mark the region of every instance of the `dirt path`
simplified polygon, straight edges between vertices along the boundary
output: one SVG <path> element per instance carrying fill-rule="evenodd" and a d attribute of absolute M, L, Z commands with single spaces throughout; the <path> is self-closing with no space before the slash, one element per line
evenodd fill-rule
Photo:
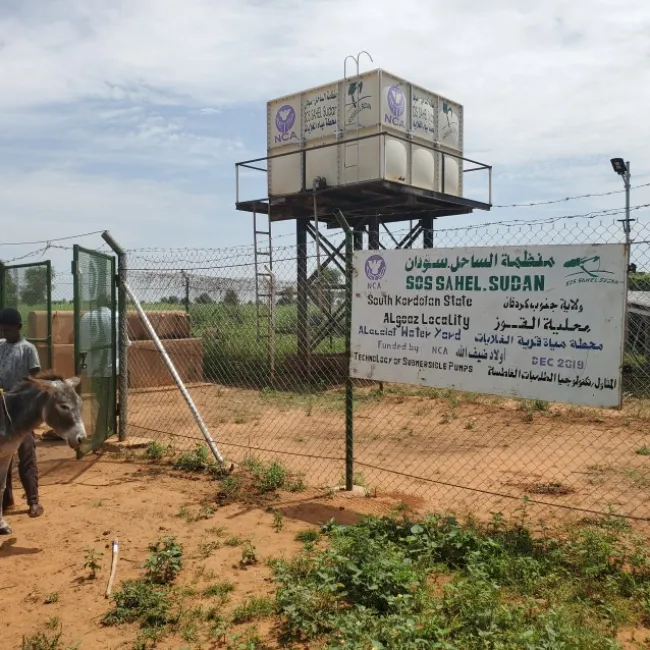
<path fill-rule="evenodd" d="M 216 482 L 190 476 L 172 476 L 166 468 L 152 472 L 152 467 L 144 462 L 126 462 L 106 453 L 76 461 L 71 451 L 59 443 L 38 442 L 42 502 L 46 513 L 39 519 L 29 519 L 22 504 L 8 517 L 15 534 L 0 541 L 0 635 L 3 649 L 20 649 L 23 635 L 29 636 L 41 631 L 50 634 L 60 626 L 63 631 L 61 648 L 73 647 L 80 642 L 79 649 L 113 650 L 131 648 L 138 631 L 136 626 L 102 627 L 99 620 L 111 606 L 104 596 L 109 573 L 112 541 L 116 535 L 121 543 L 116 585 L 142 574 L 141 565 L 149 554 L 148 545 L 164 534 L 174 534 L 183 545 L 185 566 L 179 582 L 200 590 L 216 580 L 233 582 L 232 607 L 254 594 L 271 593 L 270 571 L 263 562 L 267 558 L 291 554 L 301 546 L 295 539 L 296 532 L 333 518 L 351 524 L 359 512 L 384 510 L 398 503 L 393 499 L 334 498 L 321 500 L 313 490 L 284 496 L 273 505 L 283 518 L 283 529 L 276 533 L 274 515 L 261 509 L 242 505 L 223 506 L 204 519 L 195 520 L 204 505 L 215 502 Z M 244 570 L 238 567 L 244 540 L 250 540 L 258 552 L 259 563 Z M 88 579 L 89 570 L 84 567 L 87 548 L 103 554 L 96 580 Z M 236 536 L 241 542 L 234 546 L 225 545 L 206 555 L 217 528 L 223 536 Z M 173 649 L 190 646 L 179 637 L 166 640 L 157 647 Z M 16 477 L 17 495 L 23 496 Z"/>

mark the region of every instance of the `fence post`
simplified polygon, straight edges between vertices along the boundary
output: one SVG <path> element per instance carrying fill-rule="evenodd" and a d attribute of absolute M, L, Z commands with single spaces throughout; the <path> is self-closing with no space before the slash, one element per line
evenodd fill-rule
<path fill-rule="evenodd" d="M 189 274 L 184 270 L 180 272 L 184 280 L 184 304 L 186 313 L 189 313 L 190 297 L 190 281 Z"/>
<path fill-rule="evenodd" d="M 215 442 L 209 432 L 185 385 L 146 314 L 139 301 L 127 283 L 125 283 L 124 287 L 136 310 L 144 326 L 161 356 L 187 404 L 189 409 L 215 458 L 222 465 L 226 464 L 224 459 L 217 447 Z"/>
<path fill-rule="evenodd" d="M 345 234 L 345 267 L 346 271 L 345 284 L 345 340 L 346 374 L 345 404 L 346 420 L 345 447 L 345 478 L 346 484 L 345 489 L 350 492 L 353 488 L 354 470 L 354 402 L 353 381 L 350 373 L 351 343 L 352 299 L 353 291 L 352 287 L 353 279 L 353 259 L 354 233 L 342 212 L 337 209 L 336 216 L 338 222 Z"/>
<path fill-rule="evenodd" d="M 115 253 L 117 257 L 118 311 L 118 336 L 119 344 L 118 355 L 120 368 L 118 378 L 119 411 L 118 436 L 119 441 L 125 441 L 128 436 L 128 348 L 129 344 L 128 333 L 126 284 L 127 276 L 127 258 L 124 249 L 116 242 L 108 231 L 103 231 L 102 238 Z"/>
<path fill-rule="evenodd" d="M 5 266 L 4 262 L 0 262 L 0 308 L 5 308 L 5 302 L 6 298 L 5 293 Z"/>

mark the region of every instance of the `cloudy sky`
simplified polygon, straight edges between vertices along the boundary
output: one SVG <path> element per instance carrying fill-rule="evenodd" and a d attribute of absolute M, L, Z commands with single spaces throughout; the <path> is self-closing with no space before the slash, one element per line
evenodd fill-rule
<path fill-rule="evenodd" d="M 0 7 L 0 213 L 4 230 L 2 242 L 45 239 L 108 228 L 125 246 L 229 246 L 251 243 L 251 216 L 235 211 L 235 161 L 265 155 L 266 100 L 343 77 L 343 57 L 365 49 L 373 55 L 375 65 L 461 102 L 465 108 L 466 155 L 494 165 L 494 204 L 506 204 L 621 189 L 621 180 L 612 173 L 609 158 L 619 154 L 632 161 L 633 185 L 650 181 L 650 7 L 645 0 L 490 0 L 399 0 L 183 0 L 1 0 Z M 621 205 L 621 194 L 534 209 L 498 209 L 466 218 L 465 223 L 514 218 L 534 218 Z M 635 190 L 632 204 L 650 203 L 650 188 Z M 0 257 L 6 260 L 29 248 L 2 246 Z"/>

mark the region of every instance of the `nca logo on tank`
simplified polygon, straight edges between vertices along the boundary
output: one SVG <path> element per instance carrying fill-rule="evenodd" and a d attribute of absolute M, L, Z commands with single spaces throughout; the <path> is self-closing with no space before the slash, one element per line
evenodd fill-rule
<path fill-rule="evenodd" d="M 384 122 L 393 126 L 404 128 L 405 126 L 404 117 L 406 101 L 405 95 L 399 85 L 393 85 L 387 89 L 387 100 L 388 108 L 390 113 L 385 113 L 384 118 Z"/>
<path fill-rule="evenodd" d="M 285 104 L 278 109 L 275 116 L 275 124 L 277 131 L 277 133 L 274 138 L 275 143 L 278 144 L 289 143 L 293 141 L 298 142 L 299 138 L 293 129 L 296 119 L 296 111 L 291 105 Z"/>
<path fill-rule="evenodd" d="M 364 269 L 366 277 L 369 281 L 367 287 L 370 290 L 381 290 L 381 286 L 380 281 L 386 273 L 387 268 L 385 260 L 381 255 L 376 254 L 371 256 L 366 260 Z"/>

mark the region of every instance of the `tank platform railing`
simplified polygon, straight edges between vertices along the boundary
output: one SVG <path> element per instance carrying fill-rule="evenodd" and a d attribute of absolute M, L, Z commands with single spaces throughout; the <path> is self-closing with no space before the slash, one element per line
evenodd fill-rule
<path fill-rule="evenodd" d="M 236 208 L 241 211 L 269 214 L 272 221 L 314 217 L 314 194 L 317 198 L 318 216 L 331 227 L 337 227 L 332 214 L 337 208 L 349 213 L 353 219 L 356 212 L 377 212 L 384 222 L 403 221 L 405 212 L 427 212 L 436 217 L 465 214 L 471 213 L 475 209 L 490 210 L 492 203 L 492 166 L 472 159 L 444 147 L 419 141 L 390 132 L 384 131 L 350 138 L 342 138 L 335 141 L 236 163 Z M 314 186 L 314 179 L 308 179 L 306 175 L 308 157 L 331 147 L 346 146 L 373 139 L 384 140 L 378 157 L 376 178 L 342 184 Z M 385 179 L 386 161 L 386 138 L 402 142 L 412 147 L 424 149 L 439 155 L 439 189 L 428 189 L 409 184 L 410 178 L 398 181 Z M 451 158 L 458 160 L 463 176 L 480 172 L 487 177 L 481 200 L 447 192 L 445 186 L 445 161 Z M 300 158 L 298 173 L 301 177 L 293 192 L 268 196 L 268 173 L 272 162 L 293 156 Z M 242 195 L 242 181 L 251 176 L 251 172 L 265 174 L 255 184 L 264 183 L 266 198 L 245 199 Z M 430 185 L 434 187 L 436 168 Z M 283 169 L 282 174 L 290 173 Z"/>

